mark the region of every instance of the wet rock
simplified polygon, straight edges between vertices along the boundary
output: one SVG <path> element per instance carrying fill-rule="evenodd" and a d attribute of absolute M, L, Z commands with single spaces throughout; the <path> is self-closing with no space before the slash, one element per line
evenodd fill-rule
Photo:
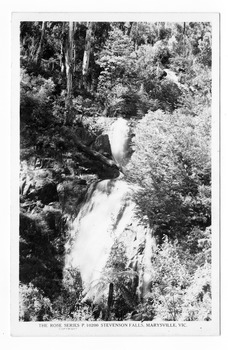
<path fill-rule="evenodd" d="M 47 183 L 39 190 L 38 195 L 38 196 L 43 203 L 46 204 L 47 204 L 54 201 L 58 200 L 58 197 L 56 185 L 54 182 L 49 182 L 51 183 Z"/>
<path fill-rule="evenodd" d="M 87 184 L 85 180 L 78 178 L 77 177 L 74 181 L 70 181 L 66 179 L 66 180 L 61 183 L 60 182 L 57 186 L 58 197 L 63 211 L 67 212 L 67 213 L 72 215 L 76 215 L 83 200 L 86 192 L 87 190 Z"/>
<path fill-rule="evenodd" d="M 49 204 L 47 203 L 58 201 L 58 196 L 55 182 L 53 180 L 51 171 L 44 169 L 35 169 L 31 167 L 26 167 L 26 177 L 23 171 L 21 175 L 20 190 L 21 197 L 30 201 L 38 201 L 43 204 Z"/>
<path fill-rule="evenodd" d="M 56 184 L 53 182 L 44 182 L 33 190 L 34 191 L 31 191 L 28 197 L 31 198 L 37 197 L 43 204 L 48 204 L 51 202 L 57 201 L 58 200 L 58 196 Z"/>
<path fill-rule="evenodd" d="M 29 181 L 24 181 L 22 188 L 22 192 L 23 196 L 27 196 L 31 189 L 32 185 L 33 184 Z"/>
<path fill-rule="evenodd" d="M 95 151 L 99 152 L 109 158 L 112 158 L 111 146 L 110 145 L 109 136 L 106 134 L 100 134 L 96 139 L 93 145 L 92 144 L 92 149 L 97 150 Z"/>

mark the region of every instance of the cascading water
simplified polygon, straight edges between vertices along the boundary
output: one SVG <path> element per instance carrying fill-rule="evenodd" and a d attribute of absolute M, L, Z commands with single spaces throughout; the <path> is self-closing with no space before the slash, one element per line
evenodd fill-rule
<path fill-rule="evenodd" d="M 139 278 L 137 291 L 139 298 L 143 297 L 148 291 L 149 279 L 148 271 L 152 269 L 151 262 L 151 255 L 154 242 L 153 241 L 152 233 L 147 224 L 143 223 L 136 217 L 135 212 L 136 206 L 131 197 L 132 192 L 136 190 L 136 187 L 128 183 L 122 178 L 108 179 L 92 184 L 89 189 L 83 205 L 77 217 L 72 224 L 70 233 L 70 237 L 66 246 L 66 269 L 77 268 L 80 272 L 84 288 L 84 300 L 89 299 L 98 304 L 102 295 L 96 287 L 102 279 L 105 267 L 109 259 L 112 247 L 116 241 L 120 242 L 124 245 L 129 267 L 138 273 Z M 127 147 L 129 140 L 129 128 L 126 121 L 122 118 L 119 119 L 112 126 L 110 133 L 110 143 L 114 159 L 121 165 L 126 164 L 127 160 Z M 107 292 L 103 288 L 103 294 Z"/>
<path fill-rule="evenodd" d="M 121 117 L 120 117 L 113 123 L 108 134 L 110 142 L 112 154 L 114 159 L 121 166 L 125 166 L 128 159 L 127 155 L 128 151 L 130 138 L 129 134 L 130 130 L 127 120 Z"/>

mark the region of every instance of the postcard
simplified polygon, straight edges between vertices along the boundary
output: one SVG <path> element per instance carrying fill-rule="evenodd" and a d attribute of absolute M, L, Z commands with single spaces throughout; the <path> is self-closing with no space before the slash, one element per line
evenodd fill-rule
<path fill-rule="evenodd" d="M 12 13 L 12 185 L 11 218 L 11 335 L 16 336 L 137 336 L 220 335 L 219 244 L 220 240 L 219 171 L 219 13 L 91 13 Z"/>

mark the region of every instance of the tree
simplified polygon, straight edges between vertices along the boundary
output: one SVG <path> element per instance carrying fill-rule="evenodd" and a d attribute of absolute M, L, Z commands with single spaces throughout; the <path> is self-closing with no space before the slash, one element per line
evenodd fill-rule
<path fill-rule="evenodd" d="M 115 317 L 123 319 L 126 313 L 133 310 L 137 303 L 136 289 L 137 285 L 132 287 L 133 283 L 132 282 L 137 275 L 137 273 L 131 269 L 126 266 L 127 262 L 126 249 L 123 243 L 115 239 L 111 251 L 109 258 L 102 272 L 101 278 L 97 281 L 93 281 L 90 287 L 96 291 L 96 296 L 95 301 L 99 300 L 103 300 L 104 307 L 105 311 L 104 317 L 106 321 L 115 319 Z"/>
<path fill-rule="evenodd" d="M 156 268 L 154 268 L 151 277 L 152 286 L 150 295 L 149 296 L 153 301 L 153 305 L 156 316 L 163 320 L 176 321 L 179 319 L 182 311 L 182 306 L 184 299 L 185 292 L 189 285 L 190 276 L 184 261 L 181 261 L 178 253 L 177 242 L 171 243 L 164 236 L 164 241 L 157 249 L 153 257 L 153 263 Z"/>
<path fill-rule="evenodd" d="M 150 270 L 152 287 L 147 298 L 140 299 L 140 275 L 130 269 L 130 262 L 120 239 L 115 241 L 108 261 L 98 281 L 94 281 L 95 295 L 101 296 L 104 320 L 122 320 L 126 317 L 137 320 L 152 320 L 154 316 L 167 320 L 210 320 L 211 296 L 210 278 L 211 171 L 210 155 L 211 103 L 211 24 L 196 22 L 173 23 L 161 22 L 22 22 L 20 35 L 21 45 L 21 97 L 20 101 L 21 123 L 21 159 L 26 162 L 27 177 L 23 177 L 20 196 L 22 212 L 20 226 L 20 275 L 23 303 L 28 310 L 22 316 L 22 320 L 94 320 L 92 312 L 99 318 L 100 308 L 84 305 L 82 295 L 83 287 L 79 271 L 63 271 L 65 242 L 67 238 L 66 217 L 76 216 L 83 200 L 87 200 L 86 193 L 91 182 L 120 176 L 120 169 L 112 159 L 109 151 L 102 153 L 96 151 L 96 138 L 107 130 L 112 121 L 101 116 L 128 118 L 131 125 L 133 153 L 124 174 L 126 180 L 139 186 L 132 199 L 136 200 L 139 218 L 146 215 L 155 234 L 157 249 L 152 257 L 154 269 Z M 144 248 L 139 244 L 137 255 Z M 151 288 L 148 281 L 146 293 Z"/>
<path fill-rule="evenodd" d="M 178 111 L 171 115 L 158 111 L 154 113 L 150 112 L 142 119 L 135 129 L 136 135 L 133 140 L 134 144 L 133 149 L 135 151 L 126 169 L 127 176 L 130 180 L 137 183 L 142 187 L 136 195 L 136 200 L 143 213 L 149 216 L 152 226 L 157 226 L 156 233 L 160 241 L 164 233 L 173 238 L 188 234 L 195 225 L 204 228 L 210 225 L 210 113 L 206 108 L 202 114 L 194 118 L 190 116 L 181 115 Z"/>
<path fill-rule="evenodd" d="M 73 67 L 73 43 L 74 29 L 73 22 L 69 22 L 68 35 L 65 45 L 66 55 L 65 54 L 66 60 L 66 68 L 67 88 L 66 107 L 67 111 L 66 122 L 67 125 L 72 123 L 73 117 L 73 113 L 72 92 L 72 87 Z"/>
<path fill-rule="evenodd" d="M 87 25 L 86 35 L 85 42 L 85 47 L 83 59 L 82 68 L 83 84 L 85 89 L 89 88 L 88 87 L 86 82 L 90 60 L 91 51 L 92 47 L 92 38 L 93 28 L 93 24 L 92 22 L 88 22 Z"/>
<path fill-rule="evenodd" d="M 19 299 L 20 297 L 19 314 L 19 321 L 48 321 L 52 318 L 53 314 L 52 310 L 52 306 L 49 298 L 43 296 L 43 292 L 37 288 L 31 283 L 27 284 L 29 285 L 24 284 L 20 284 L 20 292 Z"/>
<path fill-rule="evenodd" d="M 195 238 L 195 243 L 198 247 L 198 252 L 192 252 L 188 251 L 189 256 L 186 255 L 185 247 L 181 246 L 177 241 L 172 242 L 165 237 L 161 245 L 157 247 L 152 258 L 154 268 L 151 274 L 151 291 L 148 296 L 148 300 L 143 303 L 147 306 L 152 300 L 153 310 L 156 318 L 168 321 L 175 321 L 179 320 L 190 321 L 207 321 L 211 320 L 211 261 L 208 252 L 211 246 L 211 240 L 210 233 L 207 229 L 204 233 L 204 238 Z M 200 258 L 200 263 L 195 264 L 195 260 Z"/>
<path fill-rule="evenodd" d="M 102 70 L 99 77 L 99 81 L 97 90 L 99 101 L 104 108 L 104 114 L 115 115 L 119 112 L 118 105 L 125 101 L 124 95 L 133 90 L 134 85 L 136 81 L 135 64 L 136 58 L 133 53 L 134 49 L 132 39 L 127 35 L 123 34 L 122 30 L 118 28 L 118 26 L 113 25 L 109 35 L 109 37 L 103 49 L 100 53 L 97 62 Z"/>
<path fill-rule="evenodd" d="M 35 60 L 37 65 L 40 66 L 42 55 L 43 47 L 43 43 L 45 32 L 46 22 L 42 22 L 41 35 L 38 50 L 37 48 L 36 56 Z"/>

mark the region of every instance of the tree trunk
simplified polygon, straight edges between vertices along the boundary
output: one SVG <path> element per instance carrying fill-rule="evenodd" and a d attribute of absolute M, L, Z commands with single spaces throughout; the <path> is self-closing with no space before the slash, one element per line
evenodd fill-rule
<path fill-rule="evenodd" d="M 130 36 L 131 31 L 133 23 L 134 22 L 125 22 L 124 27 L 124 33 L 125 35 Z"/>
<path fill-rule="evenodd" d="M 110 316 L 110 313 L 113 302 L 113 293 L 114 287 L 113 283 L 110 283 L 109 286 L 109 293 L 108 297 L 107 308 L 105 320 L 108 321 Z"/>
<path fill-rule="evenodd" d="M 43 48 L 43 41 L 45 33 L 46 23 L 47 22 L 42 22 L 41 35 L 41 36 L 38 48 L 36 54 L 36 56 L 35 61 L 38 66 L 40 66 L 42 56 Z"/>
<path fill-rule="evenodd" d="M 87 25 L 86 37 L 85 42 L 85 47 L 83 61 L 82 69 L 83 83 L 84 88 L 87 89 L 87 85 L 88 71 L 90 59 L 91 50 L 92 38 L 92 26 L 93 26 L 92 22 L 88 22 Z"/>
<path fill-rule="evenodd" d="M 76 50 L 76 44 L 74 40 L 73 41 L 73 72 L 76 72 L 76 57 L 77 59 Z M 78 23 L 74 22 L 73 27 L 73 32 L 75 33 L 77 29 L 77 24 Z"/>
<path fill-rule="evenodd" d="M 157 37 L 159 41 L 160 33 L 160 22 L 157 22 Z"/>
<path fill-rule="evenodd" d="M 72 122 L 73 118 L 72 107 L 73 107 L 72 102 L 72 85 L 73 65 L 73 37 L 74 33 L 73 28 L 73 22 L 69 22 L 68 39 L 67 37 L 66 44 L 66 51 L 65 58 L 66 68 L 67 88 L 67 94 L 66 101 L 65 105 L 67 110 L 66 122 L 69 126 Z"/>
<path fill-rule="evenodd" d="M 139 22 L 136 22 L 136 34 L 135 47 L 134 48 L 136 52 L 138 49 L 138 34 L 139 26 Z"/>
<path fill-rule="evenodd" d="M 61 49 L 60 60 L 61 72 L 65 77 L 66 73 L 66 64 L 65 60 L 66 46 L 67 41 L 66 37 L 65 28 L 65 24 L 63 21 L 62 25 L 61 42 Z"/>
<path fill-rule="evenodd" d="M 31 40 L 30 55 L 31 60 L 34 60 L 35 61 L 36 48 L 35 41 L 35 37 L 33 36 Z"/>

